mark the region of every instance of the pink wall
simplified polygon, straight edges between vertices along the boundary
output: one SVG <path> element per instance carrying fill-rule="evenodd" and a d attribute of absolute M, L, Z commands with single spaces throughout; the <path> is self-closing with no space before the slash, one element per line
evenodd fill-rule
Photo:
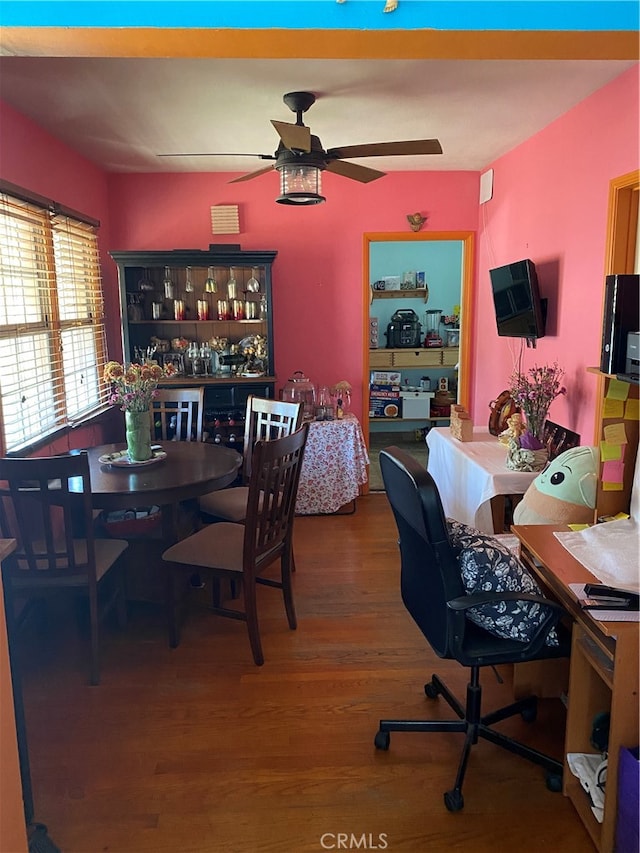
<path fill-rule="evenodd" d="M 108 212 L 108 176 L 100 169 L 73 151 L 9 106 L 0 100 L 0 178 L 100 221 L 100 241 L 103 267 L 106 275 L 105 306 L 108 328 L 108 346 L 118 354 L 121 345 L 119 297 L 113 276 L 108 276 L 109 219 Z M 39 450 L 39 456 L 101 442 L 102 422 L 98 425 L 78 428 L 68 435 Z"/>
<path fill-rule="evenodd" d="M 478 246 L 478 274 L 475 305 L 473 417 L 476 423 L 485 422 L 488 416 L 487 403 L 506 387 L 520 346 L 513 339 L 497 338 L 488 272 L 490 268 L 528 257 L 536 263 L 542 296 L 549 297 L 548 335 L 539 341 L 536 349 L 525 349 L 523 367 L 556 361 L 565 369 L 566 398 L 558 398 L 551 407 L 552 419 L 582 434 L 582 443 L 592 442 L 596 378 L 586 373 L 586 367 L 600 364 L 601 318 L 609 185 L 610 180 L 639 168 L 638 70 L 636 66 L 584 101 L 523 144 L 492 164 L 494 171 L 494 197 L 481 207 Z"/>
<path fill-rule="evenodd" d="M 137 249 L 205 248 L 212 242 L 239 242 L 243 249 L 277 249 L 273 285 L 275 357 L 279 386 L 296 370 L 303 370 L 315 383 L 329 385 L 346 378 L 354 387 L 354 411 L 361 412 L 363 300 L 362 265 L 363 232 L 409 232 L 406 214 L 419 210 L 429 215 L 428 228 L 436 231 L 475 230 L 477 226 L 478 174 L 469 172 L 418 172 L 393 173 L 366 186 L 328 173 L 322 177 L 326 204 L 299 209 L 274 203 L 280 189 L 275 171 L 242 184 L 229 185 L 232 174 L 161 174 L 111 175 L 110 186 L 112 246 L 118 250 Z M 241 235 L 218 237 L 211 234 L 210 207 L 215 204 L 239 204 Z"/>

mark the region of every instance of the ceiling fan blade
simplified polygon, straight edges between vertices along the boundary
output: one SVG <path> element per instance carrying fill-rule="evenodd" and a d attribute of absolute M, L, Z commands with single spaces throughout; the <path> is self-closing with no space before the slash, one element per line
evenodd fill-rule
<path fill-rule="evenodd" d="M 306 126 L 271 120 L 271 122 L 286 148 L 292 151 L 300 151 L 308 153 L 311 149 L 311 136 L 310 129 Z"/>
<path fill-rule="evenodd" d="M 437 139 L 418 140 L 346 146 L 328 149 L 327 154 L 332 157 L 342 158 L 376 156 L 435 154 L 442 154 L 442 147 Z"/>
<path fill-rule="evenodd" d="M 242 182 L 245 181 L 250 180 L 258 176 L 274 169 L 274 166 L 268 166 L 261 169 L 248 173 L 232 180 L 228 182 L 231 183 Z"/>
<path fill-rule="evenodd" d="M 356 164 L 340 160 L 335 160 L 330 162 L 326 166 L 326 170 L 363 183 L 368 183 L 384 176 L 387 173 Z"/>
<path fill-rule="evenodd" d="M 242 152 L 231 153 L 225 152 L 215 152 L 199 153 L 196 152 L 192 153 L 160 153 L 155 156 L 162 157 L 236 157 L 255 157 L 264 160 L 274 160 L 276 159 L 274 155 L 259 154 Z"/>

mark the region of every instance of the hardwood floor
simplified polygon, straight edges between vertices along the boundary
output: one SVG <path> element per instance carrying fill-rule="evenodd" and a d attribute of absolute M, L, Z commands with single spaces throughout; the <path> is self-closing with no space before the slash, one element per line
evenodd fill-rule
<path fill-rule="evenodd" d="M 48 824 L 50 837 L 66 853 L 263 853 L 303 853 L 333 849 L 374 849 L 415 853 L 463 850 L 475 853 L 556 850 L 573 853 L 592 850 L 591 843 L 568 799 L 546 790 L 543 771 L 483 740 L 473 749 L 467 773 L 464 810 L 453 815 L 445 810 L 442 793 L 452 786 L 462 742 L 459 734 L 393 734 L 389 752 L 377 752 L 372 744 L 381 717 L 439 716 L 445 703 L 426 699 L 422 685 L 435 671 L 463 696 L 467 673 L 456 664 L 436 659 L 400 602 L 395 529 L 384 493 L 359 498 L 355 515 L 297 518 L 295 591 L 299 628 L 289 632 L 279 591 L 260 589 L 261 628 L 266 662 L 260 669 L 253 664 L 244 623 L 218 618 L 194 606 L 187 617 L 179 648 L 168 649 L 162 610 L 150 605 L 133 605 L 125 633 L 113 627 L 103 638 L 102 684 L 88 687 L 84 644 L 77 643 L 75 620 L 22 638 L 20 645 L 36 819 Z M 501 728 L 559 756 L 565 712 L 559 701 L 545 700 L 533 725 L 514 718 Z M 489 669 L 483 679 L 487 709 L 511 700 L 508 671 L 501 686 Z M 337 833 L 346 834 L 339 848 Z"/>

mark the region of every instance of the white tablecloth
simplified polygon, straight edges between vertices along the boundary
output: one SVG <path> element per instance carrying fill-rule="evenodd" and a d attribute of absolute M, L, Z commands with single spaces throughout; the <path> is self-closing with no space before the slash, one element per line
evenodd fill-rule
<path fill-rule="evenodd" d="M 369 460 L 361 426 L 357 418 L 349 413 L 341 420 L 311 422 L 306 445 L 297 498 L 296 509 L 297 514 L 333 513 L 359 496 L 359 487 L 367 482 L 367 467 Z"/>
<path fill-rule="evenodd" d="M 474 429 L 473 441 L 462 442 L 452 437 L 449 428 L 433 428 L 428 432 L 426 440 L 429 450 L 427 469 L 434 479 L 439 491 L 445 515 L 489 533 L 494 533 L 490 502 L 491 498 L 498 495 L 523 494 L 538 472 L 520 472 L 507 469 L 506 464 L 507 448 L 485 429 Z"/>

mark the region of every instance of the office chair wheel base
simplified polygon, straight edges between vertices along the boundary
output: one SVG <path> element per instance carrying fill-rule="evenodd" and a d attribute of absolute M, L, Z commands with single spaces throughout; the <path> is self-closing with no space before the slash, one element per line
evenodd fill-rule
<path fill-rule="evenodd" d="M 376 749 L 381 750 L 387 751 L 389 749 L 390 741 L 390 733 L 383 731 L 378 731 L 375 737 L 374 742 Z"/>
<path fill-rule="evenodd" d="M 556 793 L 560 793 L 562 790 L 562 774 L 557 773 L 553 773 L 551 770 L 546 773 L 546 786 L 549 791 Z"/>
<path fill-rule="evenodd" d="M 459 790 L 453 789 L 453 790 L 445 792 L 444 797 L 444 802 L 448 811 L 455 812 L 462 810 L 464 806 L 464 799 L 462 794 Z"/>
<path fill-rule="evenodd" d="M 424 691 L 427 697 L 431 699 L 436 699 L 440 692 L 437 686 L 436 686 L 433 681 L 424 684 Z"/>

